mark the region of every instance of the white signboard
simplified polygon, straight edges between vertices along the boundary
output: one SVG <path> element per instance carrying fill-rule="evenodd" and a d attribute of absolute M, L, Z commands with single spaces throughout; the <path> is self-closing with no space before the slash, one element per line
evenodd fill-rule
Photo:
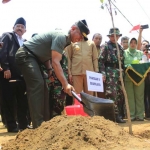
<path fill-rule="evenodd" d="M 90 71 L 86 71 L 87 79 L 88 91 L 103 92 L 104 92 L 103 83 L 102 74 L 101 73 L 97 73 Z"/>

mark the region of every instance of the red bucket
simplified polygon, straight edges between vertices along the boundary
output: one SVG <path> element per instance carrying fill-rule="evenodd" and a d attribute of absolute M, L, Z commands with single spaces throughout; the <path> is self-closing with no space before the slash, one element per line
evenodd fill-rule
<path fill-rule="evenodd" d="M 83 108 L 83 106 L 79 105 L 73 105 L 69 106 L 66 106 L 65 109 L 67 115 L 75 115 L 88 116 L 84 111 Z"/>
<path fill-rule="evenodd" d="M 77 99 L 74 99 L 74 105 L 66 106 L 65 109 L 67 115 L 75 115 L 88 116 L 84 111 L 83 106 Z M 77 95 L 80 97 L 80 94 Z"/>

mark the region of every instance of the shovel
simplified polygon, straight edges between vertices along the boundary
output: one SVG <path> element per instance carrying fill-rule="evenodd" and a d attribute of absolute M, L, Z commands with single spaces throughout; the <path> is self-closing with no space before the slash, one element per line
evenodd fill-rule
<path fill-rule="evenodd" d="M 102 116 L 106 119 L 108 119 L 115 122 L 115 118 L 114 103 L 112 100 L 100 98 L 92 96 L 83 92 L 80 93 L 81 97 L 81 98 L 74 92 L 72 90 L 72 94 L 83 106 L 84 111 L 90 116 Z"/>

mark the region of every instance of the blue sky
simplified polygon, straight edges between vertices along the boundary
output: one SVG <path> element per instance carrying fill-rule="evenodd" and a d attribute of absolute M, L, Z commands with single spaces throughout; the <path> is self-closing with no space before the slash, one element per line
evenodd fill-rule
<path fill-rule="evenodd" d="M 24 17 L 27 23 L 27 31 L 24 35 L 24 38 L 29 39 L 33 33 L 38 33 L 52 30 L 56 28 L 61 28 L 65 30 L 70 29 L 71 25 L 78 20 L 86 19 L 91 32 L 90 31 L 89 39 L 92 39 L 93 34 L 97 32 L 101 33 L 103 37 L 103 42 L 108 40 L 107 35 L 112 25 L 111 21 L 110 16 L 107 9 L 102 10 L 100 7 L 101 5 L 100 0 L 12 0 L 6 4 L 0 4 L 0 14 L 1 18 L 0 29 L 0 35 L 4 32 L 12 31 L 12 28 L 17 18 Z M 149 0 L 115 0 L 116 3 L 112 0 L 114 3 L 129 20 L 133 25 L 142 24 L 142 25 L 146 24 L 150 25 L 150 21 Z M 123 17 L 116 9 L 118 15 L 114 15 L 115 26 L 119 28 L 122 34 L 131 37 L 136 37 L 137 39 L 138 34 L 137 32 L 129 33 L 132 27 Z M 150 29 L 143 30 L 143 37 L 150 41 Z M 144 10 L 145 11 L 142 10 L 138 3 L 139 2 Z M 145 15 L 144 11 L 146 12 Z M 106 0 L 103 1 L 106 2 Z M 113 9 L 114 11 L 114 6 Z"/>

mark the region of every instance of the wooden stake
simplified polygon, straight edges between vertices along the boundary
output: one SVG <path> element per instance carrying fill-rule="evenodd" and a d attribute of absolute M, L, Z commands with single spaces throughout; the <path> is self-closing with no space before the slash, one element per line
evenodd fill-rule
<path fill-rule="evenodd" d="M 97 92 L 95 92 L 95 97 L 97 97 Z"/>
<path fill-rule="evenodd" d="M 129 128 L 129 134 L 132 134 L 132 127 L 130 115 L 129 107 L 127 95 L 124 84 L 123 79 L 122 71 L 121 62 L 120 52 L 117 42 L 116 38 L 116 34 L 113 35 L 115 35 L 114 38 L 115 36 L 115 41 L 117 49 L 118 55 L 119 68 L 120 74 L 120 79 L 123 92 L 125 99 L 126 108 L 127 112 L 127 116 Z M 111 5 L 111 0 L 107 0 L 109 1 L 110 8 L 109 12 L 110 14 L 113 27 L 115 30 L 113 17 Z"/>

